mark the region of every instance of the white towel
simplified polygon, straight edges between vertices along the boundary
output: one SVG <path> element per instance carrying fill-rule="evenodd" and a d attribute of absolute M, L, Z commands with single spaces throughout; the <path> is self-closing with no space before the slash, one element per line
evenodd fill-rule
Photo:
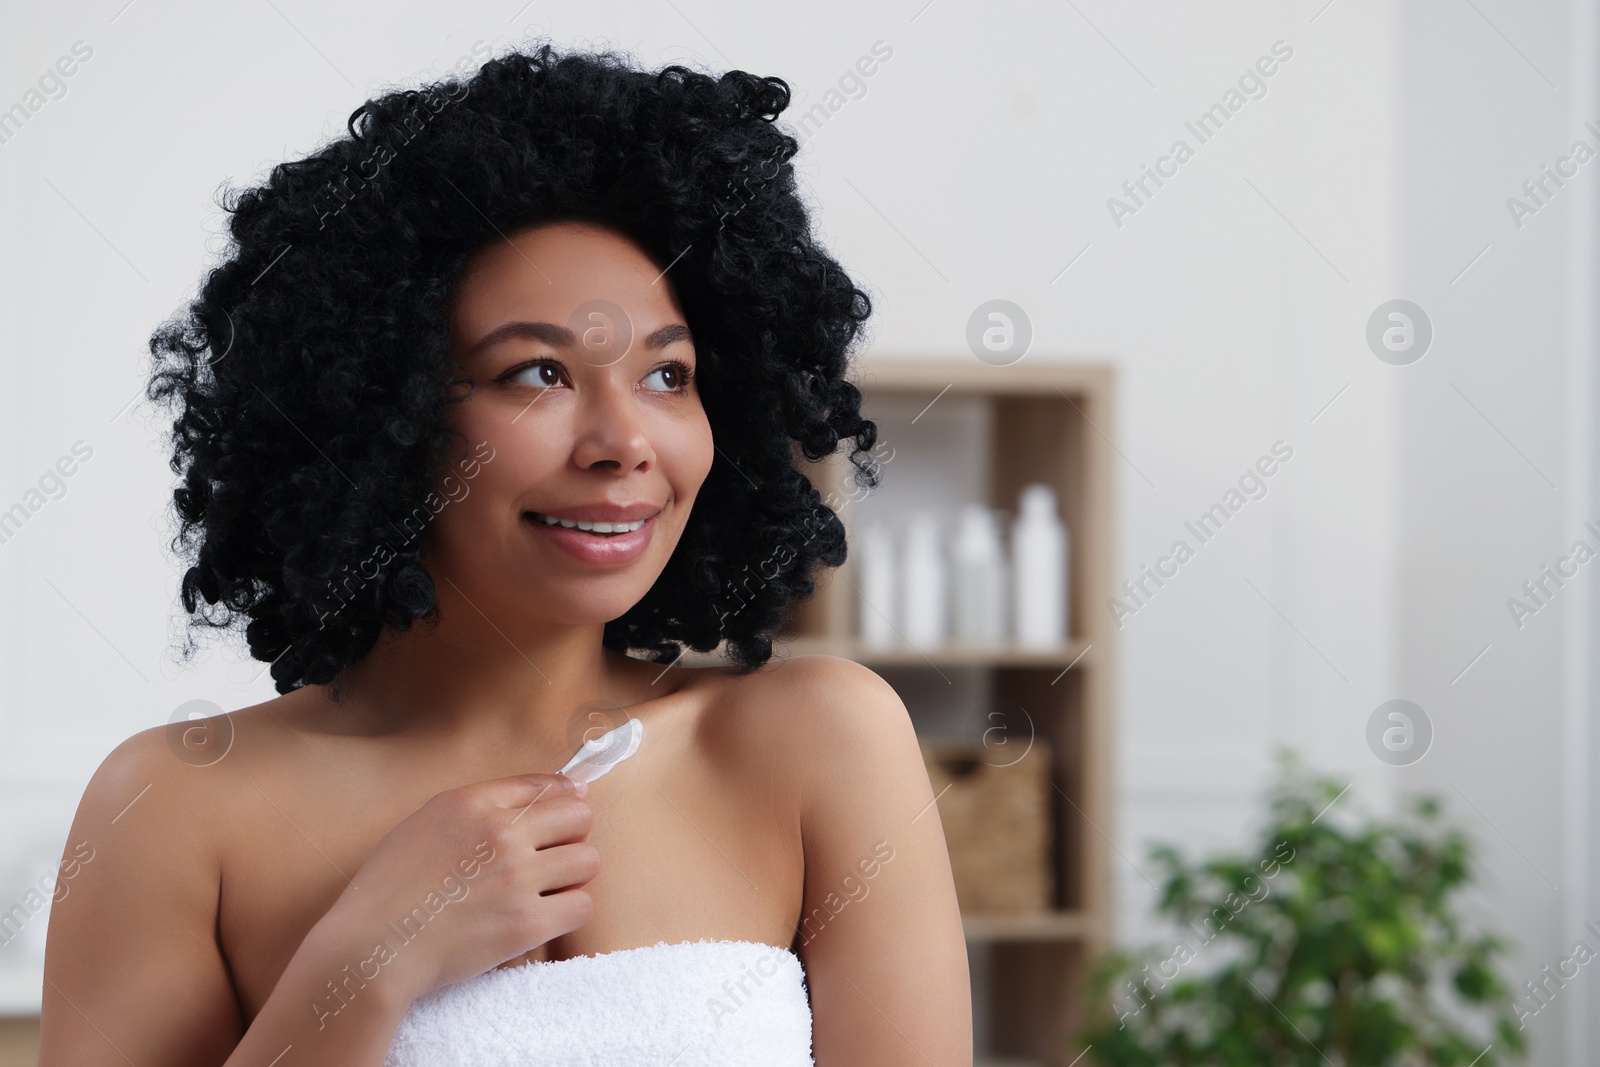
<path fill-rule="evenodd" d="M 384 1067 L 484 1067 L 503 1064 L 530 1067 L 613 1067 L 617 1065 L 815 1067 L 811 1053 L 812 1021 L 802 962 L 790 949 L 744 940 L 703 940 L 650 946 L 492 970 L 417 998 L 399 1024 Z"/>

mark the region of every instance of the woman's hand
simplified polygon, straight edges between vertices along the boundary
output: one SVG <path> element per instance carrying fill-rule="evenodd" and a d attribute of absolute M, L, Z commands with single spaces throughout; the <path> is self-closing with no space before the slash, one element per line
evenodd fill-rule
<path fill-rule="evenodd" d="M 399 982 L 406 1000 L 486 971 L 585 924 L 592 915 L 592 899 L 583 886 L 597 874 L 600 854 L 585 839 L 593 822 L 584 782 L 558 774 L 529 773 L 475 783 L 441 792 L 395 826 L 379 843 L 313 933 L 340 944 L 372 944 L 371 955 L 351 963 Z"/>

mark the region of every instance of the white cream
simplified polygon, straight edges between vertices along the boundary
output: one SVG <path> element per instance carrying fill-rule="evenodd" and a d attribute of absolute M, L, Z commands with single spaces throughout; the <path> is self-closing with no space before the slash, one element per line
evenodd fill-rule
<path fill-rule="evenodd" d="M 593 782 L 636 752 L 642 738 L 642 721 L 632 717 L 626 723 L 586 742 L 559 773 L 588 782 Z"/>

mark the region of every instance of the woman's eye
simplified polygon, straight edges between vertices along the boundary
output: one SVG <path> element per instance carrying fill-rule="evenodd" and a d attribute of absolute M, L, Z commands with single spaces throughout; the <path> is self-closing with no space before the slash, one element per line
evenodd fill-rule
<path fill-rule="evenodd" d="M 536 388 L 553 388 L 561 385 L 564 373 L 561 365 L 552 360 L 543 360 L 527 364 L 506 373 L 501 380 L 522 386 Z M 684 364 L 673 362 L 654 369 L 645 377 L 646 384 L 660 380 L 659 387 L 647 385 L 652 391 L 679 393 L 687 391 L 688 384 L 693 378 L 693 371 Z"/>
<path fill-rule="evenodd" d="M 560 384 L 560 369 L 556 364 L 549 362 L 541 362 L 528 365 L 508 375 L 506 379 L 520 384 L 537 387 L 550 387 Z"/>
<path fill-rule="evenodd" d="M 665 382 L 664 388 L 658 391 L 677 392 L 685 391 L 692 376 L 685 365 L 670 363 L 652 370 L 645 380 L 648 382 L 659 377 Z"/>

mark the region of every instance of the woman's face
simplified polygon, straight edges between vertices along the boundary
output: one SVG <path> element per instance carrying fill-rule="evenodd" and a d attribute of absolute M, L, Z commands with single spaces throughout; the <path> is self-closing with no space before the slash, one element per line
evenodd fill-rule
<path fill-rule="evenodd" d="M 429 527 L 426 561 L 444 604 L 460 597 L 493 620 L 532 615 L 565 624 L 605 622 L 623 614 L 646 594 L 669 561 L 714 458 L 712 436 L 693 378 L 697 354 L 669 279 L 637 245 L 615 231 L 586 223 L 558 222 L 518 231 L 483 248 L 466 264 L 451 311 L 450 354 L 477 386 L 473 396 L 454 407 L 454 425 L 466 438 L 470 459 L 446 478 L 440 496 L 448 499 Z M 611 533 L 551 524 L 551 520 L 612 523 Z"/>

